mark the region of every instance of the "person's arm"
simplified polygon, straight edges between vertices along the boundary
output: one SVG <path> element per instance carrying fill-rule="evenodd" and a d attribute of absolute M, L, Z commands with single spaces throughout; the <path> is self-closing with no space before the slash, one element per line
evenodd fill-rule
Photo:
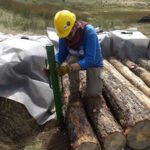
<path fill-rule="evenodd" d="M 59 39 L 59 50 L 57 54 L 56 55 L 56 62 L 58 62 L 60 64 L 64 62 L 68 54 L 69 53 L 65 43 L 64 39 Z"/>
<path fill-rule="evenodd" d="M 78 62 L 82 70 L 86 69 L 92 66 L 93 66 L 93 65 L 95 61 L 96 52 L 97 46 L 97 36 L 95 31 L 91 29 L 88 29 L 85 34 L 86 34 L 85 37 L 86 35 L 85 39 L 86 37 L 85 43 L 85 47 L 84 45 L 85 49 L 85 57 Z"/>

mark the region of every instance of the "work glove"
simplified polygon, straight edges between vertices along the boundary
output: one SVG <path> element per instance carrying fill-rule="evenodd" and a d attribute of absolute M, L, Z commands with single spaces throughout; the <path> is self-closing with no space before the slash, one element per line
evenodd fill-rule
<path fill-rule="evenodd" d="M 60 64 L 56 63 L 56 71 L 59 77 L 60 76 L 61 77 L 62 76 L 68 73 L 69 73 L 70 69 L 69 65 L 66 63 L 64 63 Z M 44 74 L 48 77 L 50 74 L 50 70 L 49 65 L 45 65 L 47 66 L 44 66 L 43 70 Z"/>
<path fill-rule="evenodd" d="M 62 76 L 68 73 L 69 73 L 70 69 L 70 67 L 68 63 L 62 63 L 61 65 L 57 65 L 56 69 L 58 76 Z"/>

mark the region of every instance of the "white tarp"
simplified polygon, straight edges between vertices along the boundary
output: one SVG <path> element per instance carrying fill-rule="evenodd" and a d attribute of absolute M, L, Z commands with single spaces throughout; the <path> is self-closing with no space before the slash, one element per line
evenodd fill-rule
<path fill-rule="evenodd" d="M 128 30 L 117 30 L 109 32 L 105 32 L 101 34 L 99 34 L 99 38 L 101 39 L 102 51 L 104 58 L 109 58 L 110 56 L 114 56 L 118 58 L 118 59 L 122 59 L 122 60 L 127 58 L 132 60 L 134 61 L 139 58 L 145 58 L 150 59 L 150 39 L 140 32 L 136 30 L 132 30 L 130 29 Z"/>
<path fill-rule="evenodd" d="M 42 70 L 45 63 L 46 55 L 46 51 L 45 47 L 50 41 L 47 36 L 30 36 L 18 35 L 14 36 L 12 35 L 6 35 L 0 32 L 0 96 L 5 97 L 18 102 L 24 104 L 27 109 L 32 116 L 36 119 L 38 124 L 43 124 L 50 119 L 55 117 L 55 113 L 54 115 L 49 114 L 47 110 L 51 107 L 53 99 L 53 95 L 52 91 L 49 86 L 47 79 Z"/>

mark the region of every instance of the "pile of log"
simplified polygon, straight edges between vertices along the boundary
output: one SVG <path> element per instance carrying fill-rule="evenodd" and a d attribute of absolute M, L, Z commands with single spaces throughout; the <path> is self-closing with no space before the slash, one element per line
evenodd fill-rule
<path fill-rule="evenodd" d="M 66 114 L 67 126 L 70 139 L 71 149 L 76 150 L 101 150 L 99 149 L 108 150 L 122 150 L 126 145 L 132 149 L 136 149 L 140 150 L 147 149 L 150 145 L 150 97 L 149 76 L 150 72 L 144 66 L 135 64 L 129 60 L 122 62 L 114 58 L 110 58 L 109 61 L 105 60 L 104 61 L 103 81 L 104 85 L 103 91 L 104 91 L 103 95 L 96 97 L 85 97 L 81 99 L 76 99 L 76 97 L 74 102 L 69 102 L 67 112 Z M 85 89 L 85 87 L 82 88 Z"/>
<path fill-rule="evenodd" d="M 139 90 L 135 88 L 132 84 L 121 75 L 108 61 L 104 60 L 104 74 L 103 72 L 104 80 L 103 78 L 104 84 L 104 88 L 105 94 L 114 113 L 114 114 L 118 121 L 121 125 L 124 130 L 126 137 L 128 146 L 134 149 L 144 149 L 149 146 L 150 146 L 150 129 L 149 131 L 150 125 L 150 99 Z"/>
<path fill-rule="evenodd" d="M 127 79 L 136 87 L 142 91 L 143 93 L 149 97 L 150 97 L 150 89 L 141 78 L 134 74 L 128 67 L 124 65 L 118 60 L 114 58 L 110 58 L 109 60 L 112 65 Z"/>
<path fill-rule="evenodd" d="M 150 71 L 150 60 L 141 58 L 136 61 L 136 62 L 142 67 L 149 71 Z"/>
<path fill-rule="evenodd" d="M 120 150 L 125 146 L 126 142 L 125 136 L 124 136 L 122 128 L 117 122 L 113 116 L 108 108 L 104 99 L 102 95 L 98 96 L 100 97 L 88 97 L 84 99 L 85 108 L 92 126 L 93 126 L 93 130 L 94 129 L 99 141 L 101 142 L 101 145 L 104 150 Z"/>
<path fill-rule="evenodd" d="M 143 68 L 133 62 L 129 60 L 124 60 L 123 62 L 127 67 L 128 65 L 128 68 L 134 72 L 136 74 L 150 87 L 150 72 Z"/>

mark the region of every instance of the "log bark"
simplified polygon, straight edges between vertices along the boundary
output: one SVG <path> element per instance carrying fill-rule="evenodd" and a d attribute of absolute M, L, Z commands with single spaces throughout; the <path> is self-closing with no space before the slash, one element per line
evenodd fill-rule
<path fill-rule="evenodd" d="M 88 115 L 90 121 L 101 144 L 104 150 L 122 150 L 126 143 L 126 140 L 121 127 L 114 118 L 111 113 L 107 106 L 103 97 L 104 96 L 100 96 L 98 97 L 86 97 L 84 100 L 85 108 Z"/>
<path fill-rule="evenodd" d="M 128 66 L 128 68 L 141 78 L 150 88 L 150 72 L 143 68 L 139 66 L 133 62 L 129 60 L 126 60 L 122 62 L 127 66 Z"/>
<path fill-rule="evenodd" d="M 150 99 L 146 96 L 139 90 L 129 83 L 129 81 L 124 78 L 108 61 L 104 60 L 104 67 L 103 78 L 105 95 L 107 96 L 110 105 L 118 121 L 119 121 L 125 132 L 126 137 L 128 146 L 134 149 L 144 149 L 150 146 L 150 129 L 149 131 L 150 125 Z"/>
<path fill-rule="evenodd" d="M 109 69 L 120 82 L 129 89 L 132 93 L 138 97 L 138 100 L 142 102 L 144 106 L 150 110 L 150 98 L 148 97 L 141 91 L 134 86 L 126 79 L 111 65 L 108 61 L 104 60 L 104 62 L 105 68 Z"/>
<path fill-rule="evenodd" d="M 124 65 L 119 61 L 114 58 L 110 58 L 109 60 L 112 65 L 127 79 L 136 87 L 142 91 L 143 93 L 149 97 L 150 97 L 150 89 L 143 81 L 143 80 L 133 73 L 129 68 Z"/>
<path fill-rule="evenodd" d="M 74 150 L 84 150 L 82 149 L 91 150 L 101 150 L 100 145 L 94 133 L 90 124 L 87 119 L 83 106 L 80 100 L 76 100 L 78 101 L 70 102 L 69 101 L 68 107 L 66 121 L 67 119 L 67 123 L 68 133 L 70 138 L 71 148 Z"/>
<path fill-rule="evenodd" d="M 141 58 L 137 60 L 137 63 L 142 67 L 149 71 L 150 71 L 150 60 L 146 59 L 143 59 Z"/>

